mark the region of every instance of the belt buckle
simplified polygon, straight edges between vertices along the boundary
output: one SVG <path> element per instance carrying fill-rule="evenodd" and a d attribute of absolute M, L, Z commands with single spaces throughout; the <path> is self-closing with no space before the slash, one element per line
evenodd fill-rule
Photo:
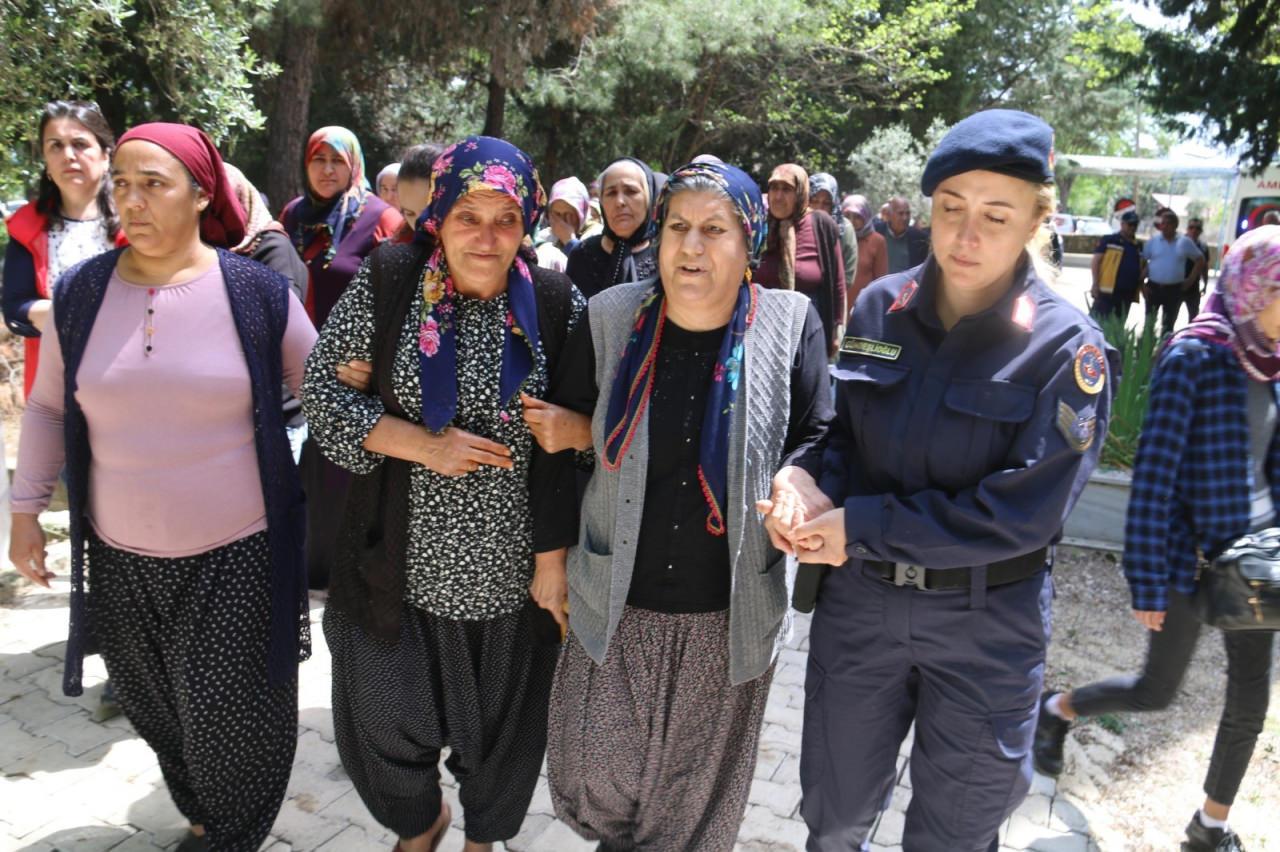
<path fill-rule="evenodd" d="M 920 590 L 926 590 L 925 579 L 925 569 L 919 566 L 902 563 L 895 563 L 893 584 L 898 587 L 907 586 L 913 586 Z"/>

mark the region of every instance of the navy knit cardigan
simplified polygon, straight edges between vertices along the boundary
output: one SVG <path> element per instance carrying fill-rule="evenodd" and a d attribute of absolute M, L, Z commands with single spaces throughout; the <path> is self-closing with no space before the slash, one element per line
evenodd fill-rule
<path fill-rule="evenodd" d="M 281 348 L 289 313 L 288 284 L 282 276 L 262 265 L 219 248 L 218 258 L 237 330 L 244 351 L 252 387 L 254 437 L 267 517 L 269 549 L 273 572 L 268 670 L 272 685 L 285 684 L 296 675 L 298 661 L 309 656 L 308 608 L 304 558 L 305 513 L 303 492 L 283 423 L 281 400 L 283 373 Z M 85 518 L 91 450 L 86 419 L 76 400 L 78 367 L 122 248 L 82 261 L 66 273 L 54 294 L 56 328 L 65 364 L 65 409 L 64 426 L 71 541 L 71 590 L 70 625 L 63 683 L 65 695 L 81 695 L 82 666 L 88 628 L 85 593 Z"/>

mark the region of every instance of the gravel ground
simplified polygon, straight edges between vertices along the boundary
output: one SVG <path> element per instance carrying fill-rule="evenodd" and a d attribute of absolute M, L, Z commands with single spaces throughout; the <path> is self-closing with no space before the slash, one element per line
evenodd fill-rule
<path fill-rule="evenodd" d="M 1159 713 L 1104 716 L 1075 725 L 1068 740 L 1068 762 L 1059 787 L 1088 802 L 1090 827 L 1102 850 L 1177 850 L 1186 822 L 1203 800 L 1202 785 L 1225 695 L 1226 656 L 1218 632 L 1206 629 L 1173 706 Z M 1054 633 L 1049 655 L 1047 682 L 1053 688 L 1076 686 L 1104 677 L 1141 670 L 1147 643 L 1144 629 L 1130 616 L 1128 590 L 1115 555 L 1062 547 L 1055 572 L 1056 590 Z M 1230 818 L 1249 851 L 1280 850 L 1280 665 L 1273 667 L 1270 713 Z"/>

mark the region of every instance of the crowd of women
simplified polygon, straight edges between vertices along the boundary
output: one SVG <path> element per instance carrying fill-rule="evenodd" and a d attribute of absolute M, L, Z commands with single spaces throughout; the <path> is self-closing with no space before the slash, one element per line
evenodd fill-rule
<path fill-rule="evenodd" d="M 71 512 L 71 618 L 63 689 L 79 695 L 84 654 L 101 652 L 121 707 L 157 756 L 172 798 L 192 827 L 179 849 L 257 850 L 285 796 L 295 746 L 298 665 L 310 652 L 308 587 L 328 589 L 322 625 L 332 659 L 334 734 L 342 764 L 364 803 L 405 852 L 436 850 L 454 818 L 440 793 L 440 757 L 459 783 L 466 850 L 484 850 L 519 833 L 545 756 L 556 815 L 605 850 L 731 850 L 746 806 L 765 704 L 779 649 L 789 636 L 796 573 L 820 579 L 807 678 L 800 780 L 812 851 L 862 847 L 894 781 L 898 743 L 916 725 L 904 848 L 986 850 L 1028 788 L 1049 623 L 1052 547 L 1103 443 L 1115 380 L 1113 356 L 1095 325 L 1048 288 L 1039 258 L 1041 224 L 1052 205 L 1052 130 L 1029 114 L 993 109 L 959 123 L 930 158 L 921 189 L 935 200 L 929 259 L 886 277 L 866 198 L 841 199 L 833 177 L 783 163 L 765 184 L 708 154 L 663 175 L 631 156 L 608 164 L 591 186 L 567 176 L 546 196 L 529 155 L 488 136 L 413 147 L 369 184 L 358 139 L 341 126 L 316 130 L 301 157 L 306 189 L 273 219 L 262 196 L 198 128 L 144 123 L 116 139 L 92 103 L 51 102 L 38 123 L 44 162 L 38 199 L 11 218 L 3 297 L 8 327 L 29 338 L 27 405 L 13 490 L 12 563 L 34 583 L 49 586 L 40 516 L 63 477 Z M 1279 373 L 1269 306 L 1279 290 L 1280 229 L 1267 231 L 1224 281 L 1216 340 L 1267 383 Z M 1150 523 L 1167 526 L 1182 515 L 1161 506 Z"/>

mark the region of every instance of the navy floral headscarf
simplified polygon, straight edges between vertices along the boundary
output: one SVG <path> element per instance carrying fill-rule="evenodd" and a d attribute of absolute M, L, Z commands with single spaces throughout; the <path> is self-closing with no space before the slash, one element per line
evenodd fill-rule
<path fill-rule="evenodd" d="M 431 199 L 417 221 L 415 241 L 435 245 L 422 273 L 423 302 L 419 328 L 419 359 L 422 395 L 422 418 L 426 427 L 439 432 L 451 421 L 457 410 L 457 368 L 454 299 L 456 293 L 439 236 L 444 220 L 456 202 L 473 191 L 494 191 L 510 197 L 520 206 L 526 239 L 530 236 L 546 202 L 535 167 L 527 154 L 504 140 L 475 135 L 445 149 L 433 165 Z M 502 405 L 509 402 L 531 372 L 539 342 L 536 304 L 528 254 L 523 244 L 508 273 L 507 291 L 510 308 L 506 319 L 499 387 Z"/>
<path fill-rule="evenodd" d="M 658 232 L 660 236 L 672 195 L 685 188 L 694 177 L 712 181 L 727 194 L 743 227 L 749 257 L 733 314 L 722 340 L 703 417 L 699 453 L 698 478 L 709 509 L 705 529 L 714 536 L 725 535 L 725 505 L 727 496 L 729 431 L 743 370 L 745 333 L 754 320 L 759 286 L 751 281 L 751 258 L 757 256 L 765 236 L 766 217 L 758 184 L 738 168 L 718 162 L 703 162 L 688 164 L 672 173 L 658 203 Z M 608 470 L 618 470 L 646 409 L 652 391 L 654 372 L 667 314 L 664 293 L 660 280 L 641 302 L 612 387 L 606 418 L 603 463 Z"/>

